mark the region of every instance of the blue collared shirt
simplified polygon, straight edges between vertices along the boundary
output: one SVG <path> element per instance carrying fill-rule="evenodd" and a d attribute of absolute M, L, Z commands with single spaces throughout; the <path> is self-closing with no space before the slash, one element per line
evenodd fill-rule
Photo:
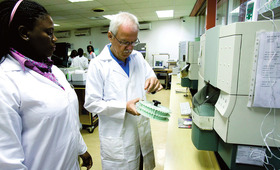
<path fill-rule="evenodd" d="M 121 67 L 125 72 L 129 78 L 129 67 L 130 55 L 125 61 L 125 62 L 122 61 L 115 57 L 110 48 L 111 47 L 111 43 L 110 45 L 109 43 L 108 48 L 112 57 Z"/>

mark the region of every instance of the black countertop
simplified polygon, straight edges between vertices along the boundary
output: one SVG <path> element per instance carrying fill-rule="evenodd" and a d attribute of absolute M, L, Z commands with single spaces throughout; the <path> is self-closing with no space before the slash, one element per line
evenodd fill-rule
<path fill-rule="evenodd" d="M 69 81 L 69 83 L 73 85 L 75 87 L 85 87 L 86 83 L 86 81 Z"/>

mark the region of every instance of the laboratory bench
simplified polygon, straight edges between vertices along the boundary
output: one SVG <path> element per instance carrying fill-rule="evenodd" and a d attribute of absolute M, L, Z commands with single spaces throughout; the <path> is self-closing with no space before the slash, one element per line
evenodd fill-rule
<path fill-rule="evenodd" d="M 84 108 L 85 94 L 85 89 L 86 81 L 69 81 L 70 84 L 73 85 L 75 91 L 77 95 L 79 103 L 79 118 L 81 123 L 83 127 L 83 128 L 87 129 L 89 133 L 92 133 L 94 130 L 98 125 L 98 118 L 97 114 L 93 114 L 89 112 Z"/>
<path fill-rule="evenodd" d="M 161 82 L 162 79 L 164 83 L 161 84 L 165 87 L 165 89 L 169 89 L 170 87 L 170 77 L 169 73 L 172 73 L 172 69 L 162 68 L 153 68 L 153 70 L 155 73 L 157 77 Z"/>
<path fill-rule="evenodd" d="M 181 116 L 180 105 L 181 102 L 189 102 L 191 107 L 191 96 L 188 91 L 189 96 L 185 98 L 184 93 L 176 93 L 176 90 L 181 89 L 187 89 L 180 86 L 181 79 L 176 75 L 172 75 L 171 78 L 170 103 L 169 105 L 172 112 L 168 123 L 168 127 L 166 147 L 165 161 L 164 168 L 166 170 L 181 170 L 185 169 L 196 170 L 219 170 L 220 168 L 214 152 L 210 151 L 206 151 L 198 150 L 196 148 L 193 144 L 191 138 L 191 129 L 178 128 L 178 118 L 188 118 L 188 116 Z"/>

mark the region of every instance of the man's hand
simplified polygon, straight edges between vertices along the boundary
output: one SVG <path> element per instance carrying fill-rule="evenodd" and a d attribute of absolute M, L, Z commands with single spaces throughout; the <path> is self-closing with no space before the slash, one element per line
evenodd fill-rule
<path fill-rule="evenodd" d="M 82 166 L 85 166 L 87 169 L 88 170 L 92 167 L 93 162 L 92 161 L 91 155 L 86 151 L 83 155 L 80 155 L 80 157 L 81 157 L 83 162 Z"/>
<path fill-rule="evenodd" d="M 157 92 L 163 89 L 163 87 L 160 82 L 156 77 L 152 77 L 146 80 L 144 89 L 147 90 L 148 93 Z"/>
<path fill-rule="evenodd" d="M 140 115 L 137 111 L 136 109 L 136 105 L 135 105 L 138 101 L 139 103 L 140 98 L 138 98 L 127 102 L 126 107 L 126 112 L 127 112 L 133 115 L 139 116 Z"/>

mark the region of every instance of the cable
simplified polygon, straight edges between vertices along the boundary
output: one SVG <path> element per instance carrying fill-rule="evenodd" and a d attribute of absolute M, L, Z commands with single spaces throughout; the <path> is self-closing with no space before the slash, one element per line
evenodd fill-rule
<path fill-rule="evenodd" d="M 280 135 L 275 132 L 277 124 L 276 119 L 276 109 L 272 107 L 276 104 L 275 103 L 274 88 L 276 84 L 277 80 L 276 80 L 272 82 L 271 77 L 271 76 L 269 73 L 268 82 L 272 84 L 271 85 L 270 87 L 272 93 L 270 98 L 269 105 L 270 107 L 268 112 L 265 116 L 261 124 L 260 129 L 260 133 L 266 148 L 268 151 L 270 155 L 267 155 L 265 152 L 259 153 L 265 156 L 265 160 L 263 160 L 263 164 L 266 169 L 268 169 L 267 165 L 268 166 L 270 166 L 275 170 L 275 167 L 271 164 L 269 163 L 269 159 L 272 159 L 273 157 L 279 160 L 280 160 L 280 157 L 276 156 L 272 151 L 267 142 L 268 140 L 272 140 L 278 151 L 280 151 L 279 146 L 280 140 L 276 138 L 278 137 L 276 136 L 280 137 Z M 271 21 L 272 22 L 274 26 L 273 28 L 273 32 L 279 31 L 278 30 L 278 28 L 274 21 L 274 13 L 268 6 L 268 4 L 272 2 L 271 0 L 267 2 L 260 8 L 259 7 L 258 12 L 263 8 L 271 12 L 272 18 L 267 17 L 262 14 L 264 13 L 261 13 L 261 16 L 266 19 Z M 266 133 L 266 135 L 263 134 L 264 128 L 264 124 L 269 115 L 270 115 L 273 114 L 273 122 L 272 129 L 268 130 L 270 131 Z M 267 64 L 267 68 L 271 68 L 271 63 L 275 57 L 277 53 L 278 52 L 274 52 Z M 254 153 L 252 152 L 250 155 L 251 155 Z M 257 157 L 254 159 L 258 159 Z"/>

